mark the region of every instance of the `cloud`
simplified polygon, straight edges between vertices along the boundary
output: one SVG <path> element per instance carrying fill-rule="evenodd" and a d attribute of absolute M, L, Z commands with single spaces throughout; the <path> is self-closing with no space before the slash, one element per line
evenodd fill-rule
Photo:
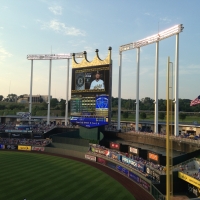
<path fill-rule="evenodd" d="M 150 16 L 154 16 L 156 15 L 148 12 L 147 12 L 145 13 L 143 14 L 145 15 Z"/>
<path fill-rule="evenodd" d="M 12 55 L 12 54 L 8 52 L 1 46 L 0 47 L 0 62 L 4 60 L 5 58 L 13 56 Z"/>
<path fill-rule="evenodd" d="M 167 17 L 163 17 L 165 18 L 160 18 L 159 21 L 162 22 L 166 23 L 170 23 L 172 20 Z"/>
<path fill-rule="evenodd" d="M 0 27 L 0 29 L 4 29 L 4 27 Z"/>
<path fill-rule="evenodd" d="M 62 15 L 62 7 L 60 6 L 55 6 L 53 7 L 49 7 L 48 9 L 55 15 Z"/>
<path fill-rule="evenodd" d="M 68 35 L 79 36 L 77 35 L 85 36 L 85 32 L 81 30 L 74 27 L 69 27 L 65 25 L 67 24 L 57 21 L 59 20 L 52 20 L 49 22 L 44 22 L 40 20 L 37 20 L 37 23 L 38 21 L 41 25 L 41 28 L 44 29 L 49 29 L 61 34 Z"/>
<path fill-rule="evenodd" d="M 186 67 L 180 66 L 180 74 L 188 74 L 186 75 L 191 74 L 191 75 L 194 74 L 200 74 L 199 68 L 200 70 L 200 65 L 196 65 L 192 64 Z"/>

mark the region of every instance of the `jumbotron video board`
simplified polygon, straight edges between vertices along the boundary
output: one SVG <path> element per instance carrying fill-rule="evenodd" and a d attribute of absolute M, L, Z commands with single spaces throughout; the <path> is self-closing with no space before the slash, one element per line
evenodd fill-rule
<path fill-rule="evenodd" d="M 81 63 L 77 63 L 73 55 L 72 73 L 72 77 L 71 100 L 71 113 L 70 122 L 73 124 L 82 126 L 88 128 L 92 128 L 100 126 L 108 125 L 109 119 L 109 113 L 111 105 L 110 103 L 111 91 L 112 76 L 111 72 L 112 66 L 111 61 L 110 54 L 111 48 L 108 56 L 105 60 L 100 60 L 98 54 L 98 50 L 96 56 L 92 62 L 88 62 L 85 53 L 85 59 Z"/>

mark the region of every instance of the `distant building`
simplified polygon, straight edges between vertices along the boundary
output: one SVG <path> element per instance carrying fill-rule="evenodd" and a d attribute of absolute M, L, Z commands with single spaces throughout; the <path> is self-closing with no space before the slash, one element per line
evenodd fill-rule
<path fill-rule="evenodd" d="M 32 103 L 39 103 L 46 102 L 47 104 L 48 100 L 48 95 L 32 95 Z M 17 102 L 20 103 L 29 103 L 30 97 L 30 95 L 24 95 L 23 97 L 18 99 Z M 52 96 L 50 96 L 50 99 L 52 99 Z"/>

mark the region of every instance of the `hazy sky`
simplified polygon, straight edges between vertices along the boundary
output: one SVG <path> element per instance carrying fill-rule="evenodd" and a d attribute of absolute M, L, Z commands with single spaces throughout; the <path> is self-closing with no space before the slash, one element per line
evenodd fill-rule
<path fill-rule="evenodd" d="M 9 92 L 14 93 L 18 95 L 30 93 L 30 85 L 31 63 L 26 57 L 29 54 L 71 53 L 76 52 L 87 51 L 88 59 L 91 61 L 95 55 L 95 49 L 99 49 L 99 55 L 102 60 L 107 56 L 109 46 L 112 46 L 113 72 L 113 96 L 117 97 L 118 93 L 119 47 L 121 45 L 139 40 L 157 33 L 178 24 L 183 24 L 184 29 L 180 36 L 180 47 L 179 94 L 180 98 L 195 99 L 200 93 L 197 86 L 200 84 L 200 16 L 199 11 L 200 5 L 200 1 L 196 0 L 191 1 L 181 0 L 156 1 L 154 0 L 128 0 L 124 1 L 116 0 L 36 0 L 32 1 L 22 0 L 0 0 L 0 95 L 7 96 Z M 155 47 L 155 43 L 141 48 L 140 85 L 140 99 L 146 97 L 154 98 Z M 136 94 L 136 50 L 123 52 L 122 73 L 122 98 L 135 98 Z M 159 98 L 166 98 L 166 69 L 168 55 L 173 63 L 175 56 L 175 36 L 160 42 L 159 65 Z M 52 77 L 51 92 L 52 96 L 58 98 L 66 98 L 66 60 L 61 60 L 57 61 L 52 61 Z M 48 95 L 49 61 L 34 61 L 33 86 L 33 94 Z"/>

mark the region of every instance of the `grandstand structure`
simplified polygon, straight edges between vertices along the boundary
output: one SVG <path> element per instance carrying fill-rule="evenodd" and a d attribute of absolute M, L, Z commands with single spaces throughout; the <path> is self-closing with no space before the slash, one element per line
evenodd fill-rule
<path fill-rule="evenodd" d="M 12 129 L 16 131 L 6 132 L 1 123 L 0 130 L 0 149 L 13 150 L 38 151 L 51 152 L 83 158 L 110 168 L 124 175 L 141 187 L 141 190 L 144 190 L 158 200 L 165 199 L 165 188 L 166 176 L 165 172 L 166 158 L 165 148 L 166 138 L 166 134 L 157 134 L 146 132 L 136 132 L 133 130 L 128 130 L 120 133 L 113 130 L 109 130 L 109 127 L 102 129 L 97 145 L 88 142 L 95 141 L 95 137 L 90 134 L 88 129 L 87 135 L 80 132 L 80 127 L 75 128 L 70 126 L 55 125 L 40 134 L 30 130 L 23 131 Z M 200 175 L 199 169 L 200 165 L 200 140 L 189 137 L 179 136 L 181 137 L 172 136 L 174 150 L 173 155 L 173 168 L 174 194 L 183 194 L 189 197 L 198 197 L 199 193 L 200 179 L 199 181 Z M 33 137 L 38 135 L 42 135 L 41 138 Z M 11 124 L 5 126 L 12 128 Z M 178 185 L 182 187 L 177 187 Z"/>

